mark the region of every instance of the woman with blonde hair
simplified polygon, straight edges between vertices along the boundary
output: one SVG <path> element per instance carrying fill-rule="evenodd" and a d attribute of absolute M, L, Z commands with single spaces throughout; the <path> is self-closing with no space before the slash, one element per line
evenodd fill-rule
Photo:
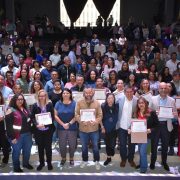
<path fill-rule="evenodd" d="M 54 111 L 53 104 L 49 101 L 48 96 L 46 91 L 42 89 L 37 94 L 37 103 L 36 103 L 33 105 L 32 110 L 31 117 L 36 128 L 35 129 L 35 138 L 38 148 L 39 159 L 40 163 L 38 167 L 37 168 L 38 171 L 43 170 L 41 169 L 45 166 L 44 155 L 44 151 L 45 149 L 47 160 L 48 170 L 52 170 L 53 168 L 51 161 L 52 161 L 52 139 L 53 133 L 55 129 L 53 122 L 54 120 Z M 36 119 L 36 114 L 40 114 L 47 113 L 49 112 L 51 116 L 52 122 L 51 124 L 45 125 L 43 123 L 39 124 Z"/>

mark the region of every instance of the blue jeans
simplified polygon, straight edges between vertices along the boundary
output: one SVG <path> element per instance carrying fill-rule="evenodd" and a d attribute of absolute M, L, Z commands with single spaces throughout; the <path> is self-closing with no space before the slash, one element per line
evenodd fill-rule
<path fill-rule="evenodd" d="M 118 136 L 120 143 L 120 153 L 121 159 L 122 161 L 126 161 L 128 159 L 129 162 L 133 161 L 134 157 L 135 149 L 135 144 L 132 144 L 130 138 L 130 134 L 129 136 L 128 131 L 121 128 L 120 128 L 116 131 L 118 132 Z M 128 150 L 127 147 L 127 143 L 128 145 Z"/>
<path fill-rule="evenodd" d="M 93 151 L 94 161 L 99 161 L 100 159 L 99 149 L 98 147 L 99 135 L 99 131 L 84 133 L 86 132 L 82 132 L 80 131 L 79 133 L 80 139 L 82 146 L 82 157 L 83 161 L 88 161 L 88 148 L 89 142 L 91 139 Z"/>
<path fill-rule="evenodd" d="M 140 171 L 142 172 L 146 172 L 147 170 L 148 165 L 147 158 L 147 151 L 148 143 L 144 143 L 142 144 L 138 144 L 138 148 L 140 156 L 140 164 L 139 162 L 140 166 Z"/>
<path fill-rule="evenodd" d="M 12 153 L 12 158 L 14 170 L 18 170 L 20 167 L 20 162 L 19 158 L 20 158 L 21 149 L 22 149 L 23 159 L 23 166 L 25 166 L 29 164 L 30 155 L 31 153 L 32 141 L 32 137 L 31 133 L 23 133 L 25 134 L 21 134 L 16 144 L 13 144 L 11 140 L 9 140 L 9 141 L 11 145 L 13 150 Z"/>

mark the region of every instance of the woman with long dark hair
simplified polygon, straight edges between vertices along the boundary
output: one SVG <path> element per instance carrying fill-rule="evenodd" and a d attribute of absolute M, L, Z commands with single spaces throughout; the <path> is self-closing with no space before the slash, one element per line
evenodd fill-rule
<path fill-rule="evenodd" d="M 74 165 L 74 154 L 76 146 L 77 136 L 77 124 L 75 121 L 75 106 L 76 104 L 72 97 L 72 93 L 70 89 L 64 88 L 64 89 L 62 92 L 60 101 L 57 102 L 55 106 L 55 118 L 58 123 L 58 133 L 60 149 L 61 157 L 62 158 L 61 161 L 60 165 L 63 167 L 66 162 L 66 157 L 67 147 L 67 143 L 69 146 L 69 154 L 70 164 L 71 166 Z"/>
<path fill-rule="evenodd" d="M 9 108 L 6 113 L 5 119 L 6 123 L 7 133 L 8 138 L 13 150 L 12 153 L 12 157 L 14 172 L 23 172 L 23 171 L 20 167 L 20 157 L 21 151 L 22 149 L 23 157 L 23 167 L 27 168 L 28 169 L 33 169 L 33 168 L 29 163 L 30 156 L 32 144 L 31 126 L 31 122 L 29 113 L 28 111 L 26 102 L 23 95 L 21 94 L 15 94 L 12 98 L 9 104 Z"/>
<path fill-rule="evenodd" d="M 102 118 L 103 127 L 100 128 L 102 128 L 102 132 L 105 133 L 105 138 L 106 150 L 107 158 L 105 162 L 104 163 L 105 166 L 109 164 L 111 161 L 111 157 L 114 156 L 115 150 L 116 140 L 117 134 L 116 129 L 116 125 L 118 118 L 118 112 L 119 108 L 118 104 L 115 103 L 115 97 L 113 93 L 108 93 L 106 97 L 105 104 L 104 102 L 101 106 L 103 114 L 103 120 Z"/>

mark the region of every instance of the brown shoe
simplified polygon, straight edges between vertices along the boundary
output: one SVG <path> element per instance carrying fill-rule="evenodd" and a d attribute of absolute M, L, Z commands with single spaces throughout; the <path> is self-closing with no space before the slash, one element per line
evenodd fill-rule
<path fill-rule="evenodd" d="M 134 161 L 130 161 L 129 163 L 131 167 L 137 168 L 136 167 L 136 165 Z"/>
<path fill-rule="evenodd" d="M 125 167 L 126 163 L 126 161 L 122 160 L 120 164 L 120 167 Z"/>

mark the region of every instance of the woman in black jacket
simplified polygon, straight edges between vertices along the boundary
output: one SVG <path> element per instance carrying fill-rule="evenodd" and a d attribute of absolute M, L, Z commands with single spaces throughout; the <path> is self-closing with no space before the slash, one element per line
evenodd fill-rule
<path fill-rule="evenodd" d="M 104 163 L 105 166 L 109 164 L 111 161 L 111 156 L 114 156 L 115 151 L 116 139 L 117 135 L 116 130 L 116 125 L 118 118 L 118 114 L 119 108 L 118 104 L 115 104 L 115 95 L 112 93 L 108 93 L 106 97 L 106 101 L 101 106 L 103 114 L 102 124 L 103 123 L 102 129 L 102 133 L 105 133 L 105 141 L 106 147 L 107 159 Z"/>
<path fill-rule="evenodd" d="M 54 120 L 54 110 L 53 105 L 50 101 L 49 103 L 47 92 L 44 90 L 40 90 L 38 93 L 38 102 L 33 105 L 32 110 L 31 117 L 34 123 L 35 127 L 35 139 L 38 146 L 38 151 L 40 164 L 37 168 L 38 171 L 43 170 L 41 169 L 45 166 L 44 157 L 44 150 L 46 151 L 46 155 L 47 159 L 48 170 L 52 170 L 53 168 L 51 161 L 52 161 L 52 139 L 53 133 L 55 129 L 53 122 Z M 48 112 L 50 113 L 52 121 L 50 124 L 46 125 L 43 124 L 43 122 L 39 123 L 36 118 L 37 116 L 37 114 L 48 113 Z"/>

